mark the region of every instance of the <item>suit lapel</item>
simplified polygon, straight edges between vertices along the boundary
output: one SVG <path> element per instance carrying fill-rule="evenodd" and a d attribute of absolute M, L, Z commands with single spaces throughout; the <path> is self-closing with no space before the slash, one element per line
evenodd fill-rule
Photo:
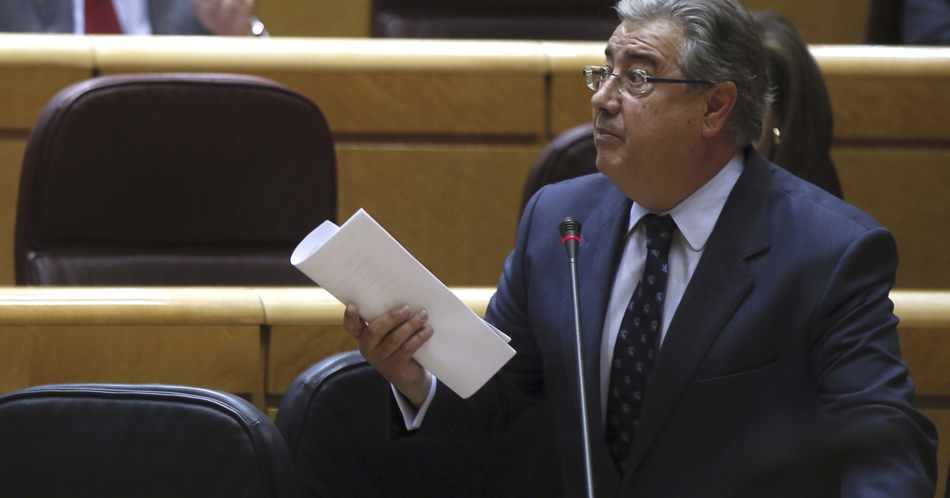
<path fill-rule="evenodd" d="M 680 397 L 691 381 L 708 351 L 755 283 L 745 264 L 747 258 L 769 248 L 769 214 L 770 174 L 766 161 L 754 151 L 748 150 L 743 173 L 731 193 L 708 241 L 703 254 L 674 315 L 649 380 L 649 385 L 641 414 L 639 427 L 628 460 L 629 468 L 636 468 L 671 413 Z M 631 476 L 636 472 L 628 472 L 626 478 Z"/>

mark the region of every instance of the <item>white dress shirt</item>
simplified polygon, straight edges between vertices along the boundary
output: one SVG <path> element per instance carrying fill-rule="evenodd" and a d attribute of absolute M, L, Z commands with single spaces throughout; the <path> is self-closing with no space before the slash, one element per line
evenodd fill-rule
<path fill-rule="evenodd" d="M 660 339 L 661 344 L 674 314 L 704 250 L 707 241 L 715 225 L 727 199 L 743 170 L 743 156 L 741 152 L 735 156 L 709 181 L 684 200 L 668 211 L 656 214 L 672 216 L 677 228 L 672 241 L 669 263 L 670 267 L 663 313 L 663 323 Z M 613 285 L 602 336 L 600 386 L 602 413 L 606 413 L 606 397 L 614 348 L 621 320 L 643 270 L 645 262 L 646 238 L 645 229 L 638 223 L 642 217 L 650 212 L 634 202 L 631 209 L 630 224 L 626 238 L 626 244 Z M 417 410 L 393 387 L 394 393 L 408 430 L 419 428 L 435 393 L 436 381 L 433 375 L 429 394 L 422 406 Z"/>
<path fill-rule="evenodd" d="M 663 322 L 659 339 L 661 345 L 674 314 L 704 250 L 706 244 L 726 201 L 743 170 L 742 153 L 736 156 L 716 175 L 699 189 L 668 211 L 655 214 L 672 216 L 677 228 L 672 240 L 669 257 L 669 272 L 663 307 Z M 610 368 L 621 321 L 641 275 L 644 270 L 646 255 L 646 230 L 639 222 L 649 211 L 634 202 L 632 206 L 625 247 L 614 282 L 602 332 L 600 387 L 602 413 L 606 414 L 606 403 L 610 377 Z"/>
<path fill-rule="evenodd" d="M 120 26 L 124 34 L 135 35 L 152 35 L 152 30 L 147 0 L 112 0 L 113 6 Z M 81 35 L 85 34 L 85 19 L 84 0 L 73 0 L 74 34 Z"/>

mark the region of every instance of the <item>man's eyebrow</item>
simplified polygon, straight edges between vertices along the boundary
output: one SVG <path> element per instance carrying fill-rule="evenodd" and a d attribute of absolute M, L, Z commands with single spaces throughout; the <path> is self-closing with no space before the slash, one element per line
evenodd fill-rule
<path fill-rule="evenodd" d="M 648 55 L 637 52 L 623 52 L 623 58 L 629 61 L 641 61 L 649 65 L 655 69 L 657 66 L 656 60 Z M 613 50 L 608 46 L 605 50 L 605 58 L 609 60 L 613 58 Z"/>

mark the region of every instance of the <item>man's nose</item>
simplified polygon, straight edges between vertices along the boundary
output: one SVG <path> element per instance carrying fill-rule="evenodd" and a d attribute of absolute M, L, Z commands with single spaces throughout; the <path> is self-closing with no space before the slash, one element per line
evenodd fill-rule
<path fill-rule="evenodd" d="M 591 104 L 594 110 L 602 110 L 612 114 L 619 112 L 619 104 L 621 96 L 619 82 L 619 78 L 614 78 L 608 77 L 595 92 L 591 99 Z M 610 80 L 616 80 L 613 84 Z"/>

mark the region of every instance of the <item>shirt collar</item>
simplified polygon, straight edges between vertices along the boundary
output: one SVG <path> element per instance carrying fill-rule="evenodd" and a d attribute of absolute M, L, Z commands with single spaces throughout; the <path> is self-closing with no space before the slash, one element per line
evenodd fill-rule
<path fill-rule="evenodd" d="M 703 249 L 715 225 L 727 199 L 743 170 L 743 153 L 739 152 L 709 181 L 671 209 L 665 212 L 655 213 L 661 215 L 668 214 L 672 216 L 680 232 L 693 250 L 698 251 Z M 631 208 L 630 219 L 628 234 L 632 231 L 641 218 L 651 212 L 645 208 L 634 202 Z"/>

